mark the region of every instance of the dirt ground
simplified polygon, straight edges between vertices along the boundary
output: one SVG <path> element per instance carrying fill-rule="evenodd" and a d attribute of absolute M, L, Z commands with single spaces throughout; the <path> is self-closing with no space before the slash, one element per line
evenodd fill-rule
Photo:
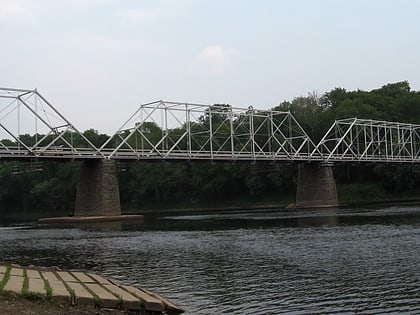
<path fill-rule="evenodd" d="M 81 315 L 81 314 L 85 315 L 89 314 L 96 315 L 114 315 L 131 314 L 126 312 L 117 310 L 111 310 L 99 309 L 91 307 L 83 307 L 67 305 L 56 305 L 49 302 L 35 301 L 13 295 L 6 295 L 8 296 L 0 295 L 0 315 Z"/>

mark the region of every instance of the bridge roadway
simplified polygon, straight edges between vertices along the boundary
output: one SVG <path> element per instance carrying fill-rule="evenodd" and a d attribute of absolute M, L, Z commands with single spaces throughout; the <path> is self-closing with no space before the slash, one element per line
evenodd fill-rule
<path fill-rule="evenodd" d="M 22 161 L 39 160 L 69 160 L 84 161 L 76 200 L 76 214 L 114 214 L 120 211 L 115 165 L 115 160 L 174 161 L 244 161 L 295 162 L 299 164 L 297 196 L 296 207 L 336 206 L 338 202 L 331 167 L 331 163 L 356 162 L 383 163 L 420 163 L 420 125 L 352 118 L 335 121 L 331 127 L 316 145 L 290 112 L 249 108 L 237 108 L 226 105 L 208 105 L 158 101 L 141 105 L 118 130 L 98 148 L 36 90 L 28 90 L 0 88 L 0 160 L 18 160 Z"/>

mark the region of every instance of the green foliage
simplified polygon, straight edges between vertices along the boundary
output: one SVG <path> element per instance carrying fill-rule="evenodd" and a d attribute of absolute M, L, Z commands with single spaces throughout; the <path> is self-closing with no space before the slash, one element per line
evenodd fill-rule
<path fill-rule="evenodd" d="M 390 194 L 386 192 L 379 182 L 366 182 L 362 183 L 358 183 L 348 184 L 337 184 L 337 193 L 340 197 L 340 201 L 346 203 L 350 203 L 356 201 L 369 201 L 388 200 L 392 199 Z"/>

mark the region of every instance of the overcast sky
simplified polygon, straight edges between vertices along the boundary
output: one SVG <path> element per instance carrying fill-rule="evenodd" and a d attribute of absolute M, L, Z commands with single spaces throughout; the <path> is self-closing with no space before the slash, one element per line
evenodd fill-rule
<path fill-rule="evenodd" d="M 408 80 L 413 90 L 420 90 L 420 1 L 414 0 L 288 0 L 149 0 L 0 0 L 0 86 L 30 89 L 36 88 L 81 131 L 91 127 L 110 134 L 143 103 L 161 99 L 209 104 L 226 103 L 239 107 L 271 108 L 283 101 L 315 91 L 321 94 L 334 88 L 370 90 L 391 82 Z"/>

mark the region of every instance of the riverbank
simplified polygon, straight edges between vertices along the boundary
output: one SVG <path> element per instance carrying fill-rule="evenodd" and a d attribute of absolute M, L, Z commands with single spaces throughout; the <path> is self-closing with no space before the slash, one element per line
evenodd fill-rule
<path fill-rule="evenodd" d="M 94 307 L 84 306 L 84 307 L 64 305 L 57 305 L 47 301 L 37 300 L 32 300 L 15 294 L 7 293 L 9 294 L 1 293 L 0 296 L 0 315 L 18 314 L 33 315 L 81 315 L 96 314 L 100 315 L 105 314 L 115 314 L 113 315 L 122 314 L 128 314 L 128 312 L 116 310 L 112 313 L 108 311 L 96 309 Z"/>

